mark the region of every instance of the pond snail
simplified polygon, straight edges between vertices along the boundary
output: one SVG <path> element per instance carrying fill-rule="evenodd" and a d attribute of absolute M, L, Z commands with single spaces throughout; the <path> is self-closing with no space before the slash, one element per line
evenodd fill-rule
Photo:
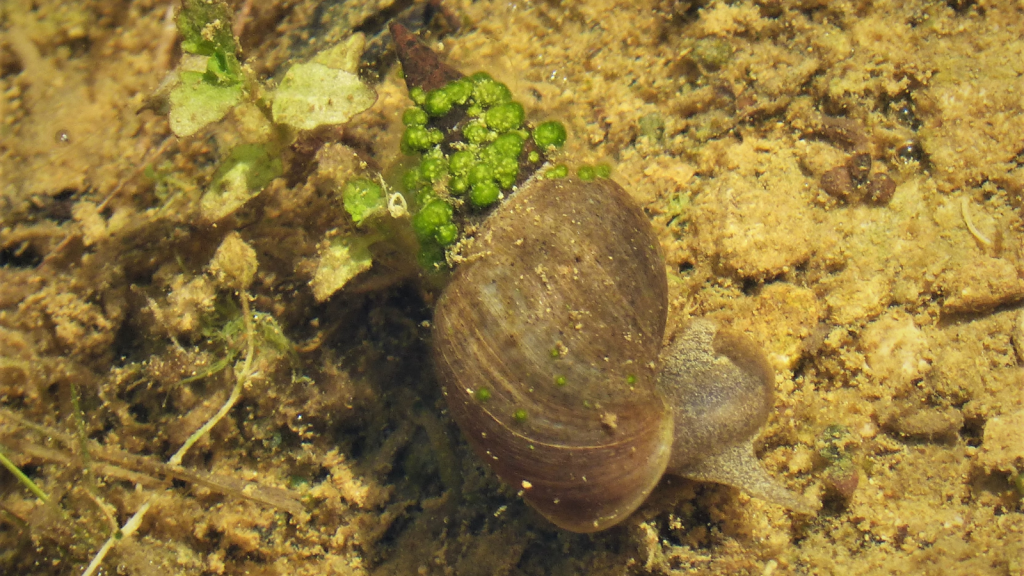
<path fill-rule="evenodd" d="M 555 525 L 576 532 L 593 532 L 612 526 L 636 510 L 665 473 L 734 485 L 753 495 L 803 513 L 814 513 L 814 506 L 769 478 L 753 455 L 751 440 L 767 419 L 773 404 L 774 373 L 763 353 L 750 339 L 702 319 L 692 320 L 658 360 L 668 311 L 665 267 L 650 223 L 624 190 L 611 180 L 533 179 L 487 218 L 467 257 L 441 295 L 435 308 L 433 338 L 434 361 L 450 411 L 477 454 L 507 483 L 523 488 L 523 498 Z"/>
<path fill-rule="evenodd" d="M 640 506 L 665 473 L 737 486 L 752 495 L 810 515 L 817 507 L 770 478 L 753 455 L 751 440 L 767 420 L 773 405 L 774 371 L 762 351 L 748 338 L 704 319 L 693 319 L 663 352 L 662 344 L 667 318 L 667 281 L 663 256 L 648 217 L 612 179 L 547 178 L 537 171 L 478 225 L 474 239 L 464 245 L 461 261 L 436 302 L 432 335 L 434 363 L 451 415 L 475 451 L 503 481 L 522 490 L 524 500 L 557 526 L 575 532 L 596 532 L 622 521 Z M 393 26 L 407 78 L 426 76 L 401 51 L 413 43 Z"/>

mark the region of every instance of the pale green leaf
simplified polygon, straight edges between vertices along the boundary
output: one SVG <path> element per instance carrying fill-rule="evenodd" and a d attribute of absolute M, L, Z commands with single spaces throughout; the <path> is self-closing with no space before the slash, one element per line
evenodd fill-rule
<path fill-rule="evenodd" d="M 217 85 L 204 81 L 204 74 L 196 72 L 180 72 L 180 83 L 170 92 L 170 127 L 175 134 L 180 137 L 190 136 L 206 126 L 223 118 L 231 108 L 241 101 L 243 93 L 241 84 L 225 85 Z"/>
<path fill-rule="evenodd" d="M 311 283 L 314 296 L 318 302 L 322 302 L 341 289 L 351 280 L 359 274 L 371 268 L 372 264 L 372 259 L 368 248 L 377 240 L 373 237 L 352 237 L 340 236 L 332 239 L 327 248 L 321 255 L 319 263 L 313 279 Z"/>
<path fill-rule="evenodd" d="M 235 147 L 218 169 L 209 187 L 200 202 L 201 213 L 207 221 L 216 221 L 234 212 L 259 193 L 275 178 L 281 175 L 283 171 L 281 159 L 270 155 L 263 146 L 246 144 Z"/>
<path fill-rule="evenodd" d="M 358 70 L 360 61 L 365 45 L 365 35 L 361 33 L 355 33 L 345 41 L 316 54 L 311 61 L 331 68 L 349 72 L 355 74 Z"/>
<path fill-rule="evenodd" d="M 295 64 L 286 74 L 279 87 L 273 94 L 272 114 L 275 122 L 285 124 L 298 129 L 309 130 L 320 126 L 342 124 L 373 105 L 377 97 L 373 90 L 361 82 L 357 75 L 348 72 L 330 68 L 319 63 Z"/>

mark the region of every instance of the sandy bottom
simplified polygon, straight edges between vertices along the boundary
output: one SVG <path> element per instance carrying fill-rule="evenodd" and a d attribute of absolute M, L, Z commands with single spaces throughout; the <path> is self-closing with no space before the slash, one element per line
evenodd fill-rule
<path fill-rule="evenodd" d="M 509 86 L 533 122 L 562 119 L 571 138 L 558 159 L 571 165 L 603 162 L 650 216 L 669 269 L 669 335 L 690 316 L 711 316 L 761 343 L 777 373 L 776 408 L 754 446 L 765 467 L 788 487 L 824 504 L 816 518 L 792 513 L 728 487 L 670 478 L 623 524 L 592 536 L 567 533 L 541 519 L 477 460 L 448 416 L 429 362 L 430 307 L 437 290 L 381 263 L 325 303 L 316 302 L 310 286 L 325 239 L 354 230 L 338 199 L 338 183 L 357 153 L 361 170 L 390 174 L 397 162 L 402 112 L 409 103 L 395 67 L 382 65 L 376 105 L 343 128 L 302 135 L 284 155 L 286 173 L 234 214 L 214 223 L 203 220 L 198 201 L 228 149 L 253 137 L 251 105 L 191 138 L 177 139 L 150 97 L 181 56 L 164 1 L 6 0 L 0 8 L 0 448 L 47 497 L 45 503 L 6 470 L 0 473 L 0 566 L 5 574 L 79 574 L 117 527 L 130 524 L 104 560 L 103 574 L 393 574 L 397 575 L 856 574 L 1024 575 L 1024 293 L 1021 213 L 1024 195 L 1024 3 L 1007 1 L 826 2 L 773 0 L 696 3 L 656 0 L 445 2 L 460 31 L 431 36 L 431 45 L 464 73 L 486 70 Z M 252 73 L 278 79 L 289 65 L 361 29 L 372 39 L 407 3 L 254 0 L 240 41 Z M 241 397 L 177 462 L 173 456 L 228 400 L 236 384 Z M 246 286 L 251 314 L 244 315 L 238 289 Z"/>

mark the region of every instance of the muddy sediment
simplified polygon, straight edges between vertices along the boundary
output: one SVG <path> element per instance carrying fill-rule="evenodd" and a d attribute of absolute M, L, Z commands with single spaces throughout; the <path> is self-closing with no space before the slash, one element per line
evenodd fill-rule
<path fill-rule="evenodd" d="M 1021 214 L 1024 183 L 1024 8 L 1013 2 L 629 2 L 450 2 L 423 31 L 430 45 L 465 74 L 483 70 L 507 84 L 533 123 L 560 118 L 570 133 L 558 162 L 612 165 L 612 175 L 650 215 L 669 267 L 670 333 L 690 316 L 712 316 L 760 342 L 777 371 L 776 410 L 754 447 L 770 473 L 824 505 L 817 518 L 796 515 L 724 486 L 666 479 L 642 508 L 619 527 L 591 536 L 568 534 L 549 525 L 476 459 L 447 415 L 428 358 L 431 287 L 378 270 L 321 304 L 309 288 L 325 238 L 355 230 L 338 197 L 339 171 L 354 158 L 393 179 L 408 96 L 380 36 L 389 17 L 417 18 L 391 2 L 341 3 L 253 1 L 240 40 L 248 67 L 273 82 L 290 65 L 359 30 L 370 39 L 364 75 L 380 69 L 377 104 L 341 128 L 304 134 L 286 154 L 285 174 L 237 212 L 216 223 L 202 221 L 198 201 L 228 150 L 246 138 L 244 110 L 188 139 L 177 139 L 150 98 L 180 56 L 163 2 L 15 2 L 0 7 L 0 439 L 3 453 L 49 496 L 45 504 L 7 471 L 0 472 L 0 566 L 13 573 L 79 574 L 114 529 L 146 505 L 149 510 L 133 535 L 120 539 L 104 561 L 108 571 L 135 574 L 929 574 L 1024 575 L 1024 293 Z M 245 382 L 235 406 L 173 467 L 166 462 L 225 403 L 239 378 Z M 232 269 L 219 248 L 259 267 Z M 239 290 L 251 296 L 251 322 L 242 319 Z"/>

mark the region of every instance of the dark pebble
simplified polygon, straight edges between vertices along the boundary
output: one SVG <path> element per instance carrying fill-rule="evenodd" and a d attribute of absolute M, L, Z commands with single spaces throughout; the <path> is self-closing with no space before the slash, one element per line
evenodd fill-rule
<path fill-rule="evenodd" d="M 847 168 L 850 176 L 855 184 L 859 186 L 867 182 L 870 173 L 872 162 L 870 155 L 867 153 L 858 153 L 850 157 L 847 164 Z"/>
<path fill-rule="evenodd" d="M 887 204 L 892 198 L 896 188 L 896 184 L 887 174 L 881 173 L 876 173 L 871 178 L 868 187 L 868 193 L 867 198 L 869 202 L 882 205 Z"/>
<path fill-rule="evenodd" d="M 820 181 L 822 187 L 827 194 L 840 200 L 848 201 L 853 193 L 855 188 L 848 169 L 846 166 L 837 166 L 823 174 Z"/>

